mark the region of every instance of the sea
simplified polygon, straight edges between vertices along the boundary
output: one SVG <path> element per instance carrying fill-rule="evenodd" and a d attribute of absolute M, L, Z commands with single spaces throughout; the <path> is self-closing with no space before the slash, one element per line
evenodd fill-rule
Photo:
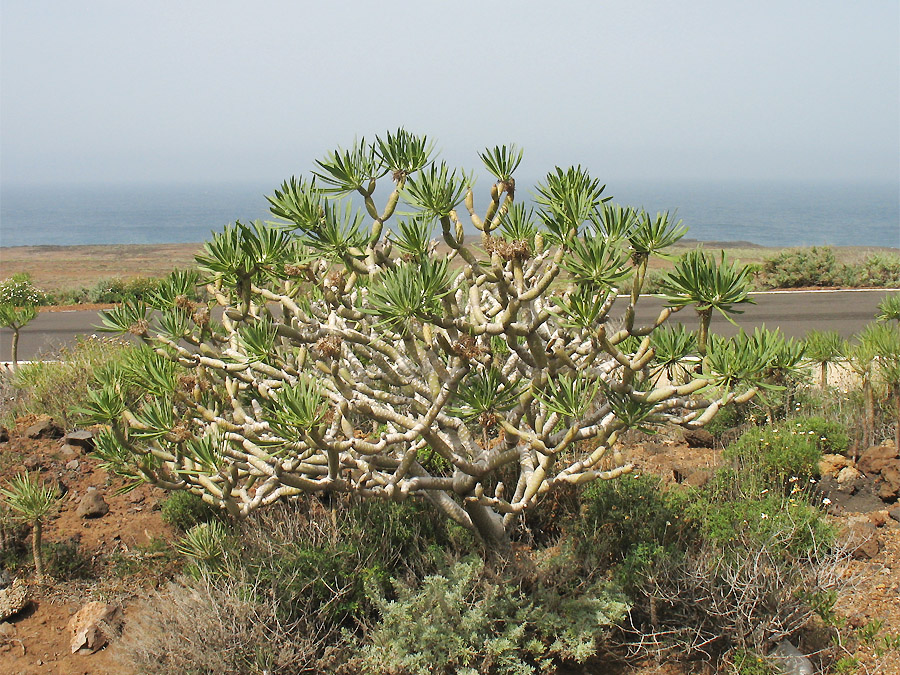
<path fill-rule="evenodd" d="M 617 203 L 641 207 L 652 213 L 668 210 L 690 228 L 686 238 L 700 241 L 739 242 L 775 247 L 820 245 L 900 248 L 900 187 L 895 183 L 632 181 L 607 184 L 606 192 Z M 13 185 L 0 183 L 0 246 L 187 243 L 204 241 L 232 221 L 272 220 L 265 197 L 280 186 L 249 183 L 193 184 Z M 476 184 L 476 204 L 485 201 L 486 180 Z M 528 182 L 519 178 L 519 197 Z"/>

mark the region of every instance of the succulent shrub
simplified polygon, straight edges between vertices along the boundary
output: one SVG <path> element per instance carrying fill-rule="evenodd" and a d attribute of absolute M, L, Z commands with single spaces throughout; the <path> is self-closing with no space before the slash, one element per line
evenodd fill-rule
<path fill-rule="evenodd" d="M 837 331 L 829 330 L 824 331 L 814 330 L 808 332 L 804 340 L 805 350 L 805 356 L 808 363 L 819 367 L 819 387 L 824 391 L 828 385 L 827 373 L 829 365 L 837 363 L 843 358 L 844 342 L 840 335 Z"/>
<path fill-rule="evenodd" d="M 878 306 L 878 311 L 877 320 L 886 322 L 895 321 L 900 323 L 900 294 L 895 293 L 886 296 L 881 300 Z"/>
<path fill-rule="evenodd" d="M 11 344 L 11 359 L 14 369 L 18 368 L 18 346 L 21 329 L 33 320 L 37 316 L 37 311 L 33 305 L 26 305 L 19 307 L 6 303 L 0 303 L 0 325 L 11 329 L 13 333 Z"/>
<path fill-rule="evenodd" d="M 105 329 L 138 336 L 147 346 L 93 393 L 88 419 L 108 426 L 97 439 L 98 453 L 110 467 L 136 480 L 193 492 L 235 516 L 301 493 L 347 492 L 364 498 L 425 501 L 490 544 L 505 546 L 521 514 L 555 486 L 615 478 L 629 472 L 632 465 L 609 456 L 624 430 L 672 424 L 695 428 L 710 420 L 721 407 L 754 396 L 776 355 L 764 333 L 712 341 L 707 334 L 710 312 L 734 313 L 747 299 L 748 274 L 741 268 L 702 253 L 689 255 L 662 284 L 668 305 L 648 323 L 638 323 L 636 313 L 650 258 L 662 255 L 687 232 L 680 222 L 609 204 L 602 185 L 582 167 L 555 168 L 536 186 L 531 209 L 518 203 L 514 173 L 523 153 L 513 145 L 491 148 L 479 155 L 493 179 L 483 212 L 476 209 L 472 177 L 437 159 L 428 140 L 401 130 L 333 152 L 318 162 L 312 178 L 290 178 L 268 198 L 278 223 L 234 223 L 213 236 L 197 259 L 203 279 L 176 274 L 141 302 L 129 302 L 105 313 Z M 653 340 L 671 315 L 689 305 L 699 310 L 698 340 Z M 666 348 L 695 349 L 702 366 L 663 381 L 653 373 L 691 358 Z M 189 292 L 198 281 L 206 284 L 209 301 L 195 301 Z M 620 298 L 616 290 L 628 281 L 632 292 Z M 479 235 L 466 237 L 464 219 Z"/>
<path fill-rule="evenodd" d="M 44 575 L 44 563 L 42 545 L 42 537 L 44 520 L 54 511 L 57 506 L 59 496 L 56 489 L 41 482 L 28 473 L 17 475 L 10 480 L 7 488 L 0 488 L 0 495 L 5 499 L 6 505 L 17 517 L 32 527 L 32 546 L 36 577 L 41 580 Z"/>

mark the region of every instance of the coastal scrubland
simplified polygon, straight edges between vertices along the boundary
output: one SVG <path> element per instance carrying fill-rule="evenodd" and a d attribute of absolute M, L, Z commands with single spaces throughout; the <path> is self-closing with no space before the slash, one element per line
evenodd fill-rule
<path fill-rule="evenodd" d="M 106 304 L 118 302 L 144 293 L 173 269 L 186 269 L 195 266 L 194 256 L 202 250 L 203 243 L 156 244 L 61 246 L 29 246 L 0 248 L 0 277 L 27 276 L 35 286 L 46 292 L 45 305 Z M 900 250 L 880 247 L 804 247 L 780 249 L 759 246 L 743 242 L 700 242 L 684 240 L 673 247 L 672 254 L 682 254 L 700 245 L 712 252 L 724 251 L 728 258 L 751 266 L 755 273 L 755 283 L 758 288 L 844 287 L 900 287 Z M 674 262 L 654 258 L 651 262 L 651 275 L 671 268 Z"/>

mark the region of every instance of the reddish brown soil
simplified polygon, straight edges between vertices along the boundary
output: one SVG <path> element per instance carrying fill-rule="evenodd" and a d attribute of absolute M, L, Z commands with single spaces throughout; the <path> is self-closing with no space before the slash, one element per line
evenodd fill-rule
<path fill-rule="evenodd" d="M 142 552 L 155 539 L 171 539 L 175 533 L 161 520 L 158 504 L 165 494 L 160 490 L 144 486 L 124 495 L 117 495 L 116 490 L 122 486 L 121 480 L 112 478 L 91 458 L 84 454 L 63 455 L 60 440 L 25 438 L 20 432 L 29 420 L 21 420 L 17 430 L 12 432 L 9 442 L 0 444 L 0 483 L 21 471 L 25 458 L 38 459 L 41 478 L 47 482 L 57 482 L 67 490 L 60 501 L 59 513 L 45 526 L 45 542 L 77 539 L 81 553 L 90 560 L 91 573 L 89 579 L 31 584 L 32 605 L 10 622 L 14 628 L 12 638 L 0 640 L 0 673 L 69 675 L 75 673 L 95 675 L 130 675 L 110 648 L 91 655 L 71 654 L 68 621 L 89 600 L 103 600 L 124 605 L 126 621 L 133 601 L 153 588 L 160 579 L 174 570 L 155 567 L 154 554 Z M 101 492 L 110 512 L 100 518 L 84 519 L 75 514 L 79 502 L 90 486 Z M 145 564 L 132 566 L 143 572 L 137 575 L 115 570 L 114 560 L 123 558 L 143 560 Z M 78 469 L 66 469 L 66 463 L 74 459 L 79 463 Z"/>
<path fill-rule="evenodd" d="M 161 521 L 158 505 L 165 493 L 145 486 L 123 496 L 115 493 L 122 483 L 108 474 L 86 455 L 64 456 L 60 440 L 30 440 L 21 435 L 28 420 L 22 420 L 7 443 L 0 443 L 0 483 L 20 471 L 26 458 L 37 458 L 44 481 L 59 481 L 67 488 L 58 516 L 46 525 L 46 541 L 60 541 L 78 537 L 82 552 L 93 560 L 93 574 L 86 580 L 32 584 L 32 605 L 12 620 L 13 636 L 0 639 L 0 673 L 71 675 L 138 675 L 123 665 L 114 645 L 91 655 L 70 654 L 67 625 L 70 618 L 86 601 L 99 599 L 123 604 L 126 624 L 140 599 L 177 571 L 166 559 L 146 548 L 154 538 L 172 539 L 175 533 Z M 825 649 L 832 656 L 856 657 L 861 675 L 900 675 L 900 650 L 878 655 L 878 640 L 860 643 L 855 630 L 877 620 L 885 622 L 881 635 L 900 633 L 900 525 L 889 518 L 877 531 L 883 549 L 872 559 L 852 562 L 850 572 L 856 579 L 853 592 L 840 599 L 837 610 L 846 624 L 842 646 L 833 645 L 834 630 L 823 626 L 804 638 L 804 650 Z M 668 481 L 680 480 L 696 471 L 716 466 L 719 454 L 713 449 L 693 448 L 666 440 L 643 443 L 630 455 L 638 471 L 658 474 Z M 637 666 L 614 669 L 618 675 L 682 675 L 712 672 L 700 664 L 660 664 L 649 662 Z M 92 520 L 80 519 L 75 512 L 78 502 L 90 486 L 100 490 L 110 508 L 108 515 Z M 135 561 L 136 574 L 123 574 L 113 562 L 125 558 Z M 79 460 L 78 470 L 65 467 L 72 458 Z"/>

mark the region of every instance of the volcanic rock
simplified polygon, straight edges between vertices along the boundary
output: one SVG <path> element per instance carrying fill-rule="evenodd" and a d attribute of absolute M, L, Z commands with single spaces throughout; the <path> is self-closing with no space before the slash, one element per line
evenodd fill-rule
<path fill-rule="evenodd" d="M 871 446 L 862 454 L 857 462 L 857 468 L 864 473 L 869 474 L 876 474 L 881 473 L 884 469 L 889 467 L 900 468 L 900 460 L 897 459 L 898 455 L 897 448 L 887 445 Z"/>
<path fill-rule="evenodd" d="M 848 550 L 854 559 L 872 559 L 880 550 L 881 546 L 876 527 L 868 521 L 851 520 L 847 526 L 840 532 L 839 539 Z"/>
<path fill-rule="evenodd" d="M 81 447 L 87 450 L 91 450 L 94 446 L 93 433 L 87 430 L 80 430 L 67 433 L 63 440 L 68 444 Z"/>

